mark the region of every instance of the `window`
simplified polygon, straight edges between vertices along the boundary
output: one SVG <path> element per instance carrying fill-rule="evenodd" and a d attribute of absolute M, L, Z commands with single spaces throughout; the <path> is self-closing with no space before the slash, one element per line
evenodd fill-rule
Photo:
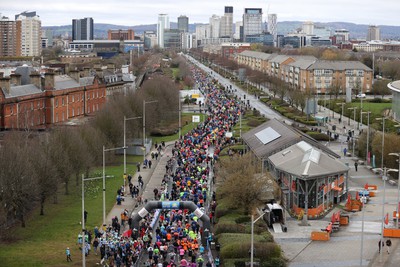
<path fill-rule="evenodd" d="M 63 96 L 62 101 L 62 106 L 66 105 L 65 104 L 65 100 Z"/>
<path fill-rule="evenodd" d="M 55 106 L 58 107 L 58 99 L 56 99 Z"/>

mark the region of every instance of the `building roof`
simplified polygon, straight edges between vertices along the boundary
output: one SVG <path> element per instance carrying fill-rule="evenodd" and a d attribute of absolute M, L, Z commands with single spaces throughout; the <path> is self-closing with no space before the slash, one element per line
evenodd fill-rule
<path fill-rule="evenodd" d="M 388 84 L 388 88 L 399 93 L 400 93 L 400 80 L 396 81 L 395 81 Z"/>
<path fill-rule="evenodd" d="M 74 88 L 80 87 L 80 84 L 68 75 L 56 75 L 54 78 L 54 89 L 57 90 L 61 90 L 65 89 Z"/>
<path fill-rule="evenodd" d="M 251 57 L 264 60 L 268 60 L 270 58 L 271 54 L 269 54 L 261 52 L 255 51 L 246 50 L 242 52 L 241 51 L 240 55 L 247 56 L 247 57 Z"/>
<path fill-rule="evenodd" d="M 83 77 L 79 79 L 79 85 L 82 86 L 93 85 L 94 81 L 94 77 L 92 76 L 90 77 Z"/>
<path fill-rule="evenodd" d="M 314 59 L 305 58 L 299 57 L 301 58 L 295 59 L 297 60 L 293 62 L 288 64 L 288 66 L 298 67 L 298 68 L 302 69 L 306 69 L 311 65 L 316 62 L 317 59 L 316 58 Z"/>
<path fill-rule="evenodd" d="M 371 69 L 362 63 L 358 61 L 334 61 L 322 60 L 318 60 L 308 68 L 309 70 L 322 69 L 328 69 L 340 71 L 349 70 L 359 70 L 372 71 L 372 69 Z"/>
<path fill-rule="evenodd" d="M 273 119 L 243 134 L 243 138 L 244 142 L 248 145 L 253 153 L 259 158 L 266 158 L 292 145 L 301 141 L 305 141 L 311 145 L 316 147 L 322 150 L 333 157 L 340 158 L 340 156 L 335 153 L 328 148 L 324 146 L 314 139 L 300 131 L 275 119 Z M 273 139 L 268 142 L 264 141 L 268 140 Z M 267 130 L 268 128 L 273 130 Z"/>
<path fill-rule="evenodd" d="M 309 178 L 313 177 L 331 175 L 329 174 L 348 172 L 349 167 L 344 164 L 337 159 L 303 141 L 301 141 L 269 157 L 270 162 L 278 169 L 298 177 L 305 177 Z"/>
<path fill-rule="evenodd" d="M 2 88 L 5 98 L 11 98 L 16 97 L 25 96 L 42 93 L 43 91 L 39 88 L 32 84 L 26 84 L 28 85 L 11 86 L 10 89 L 10 93 L 8 93 Z"/>
<path fill-rule="evenodd" d="M 270 62 L 281 63 L 292 57 L 292 56 L 285 55 L 273 54 L 269 59 Z"/>

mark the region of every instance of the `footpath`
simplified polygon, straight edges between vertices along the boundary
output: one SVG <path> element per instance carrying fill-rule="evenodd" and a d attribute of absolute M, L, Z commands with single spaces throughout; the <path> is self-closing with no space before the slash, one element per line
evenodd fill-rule
<path fill-rule="evenodd" d="M 121 202 L 121 206 L 116 203 L 108 214 L 106 220 L 107 225 L 112 223 L 112 219 L 116 216 L 120 222 L 121 216 L 121 212 L 122 214 L 126 208 L 130 217 L 134 212 L 137 212 L 141 208 L 142 208 L 147 201 L 155 200 L 153 191 L 156 187 L 160 191 L 161 187 L 161 183 L 165 172 L 165 167 L 172 154 L 172 149 L 175 141 L 165 142 L 165 148 L 161 150 L 161 155 L 159 155 L 158 160 L 151 158 L 151 152 L 157 152 L 153 145 L 149 153 L 146 156 L 147 159 L 152 161 L 152 168 L 143 168 L 143 164 L 141 162 L 140 171 L 135 173 L 132 177 L 132 184 L 137 186 L 140 190 L 139 195 L 140 197 L 141 195 L 142 203 L 138 203 L 137 198 L 132 198 L 129 192 L 129 188 L 126 184 L 124 201 Z M 141 174 L 144 184 L 143 189 L 141 189 L 138 183 L 138 178 Z M 129 229 L 129 225 L 125 224 L 121 229 L 121 233 Z M 133 167 L 136 169 L 136 166 Z"/>

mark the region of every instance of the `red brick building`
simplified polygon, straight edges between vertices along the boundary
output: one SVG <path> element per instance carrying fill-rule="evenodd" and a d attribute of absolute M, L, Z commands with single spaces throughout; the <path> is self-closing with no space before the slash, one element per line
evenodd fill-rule
<path fill-rule="evenodd" d="M 124 30 L 118 29 L 120 30 L 108 30 L 108 40 L 134 40 L 135 34 L 134 36 L 134 31 L 131 29 Z"/>
<path fill-rule="evenodd" d="M 9 77 L 0 77 L 0 129 L 43 129 L 54 124 L 64 123 L 71 119 L 90 115 L 101 108 L 106 103 L 106 84 L 100 83 L 98 77 L 89 77 L 79 78 L 79 71 L 71 71 L 70 76 L 66 75 L 56 75 L 53 73 L 45 73 L 44 78 L 39 74 L 35 73 L 30 75 L 30 84 L 21 85 L 20 75 L 14 73 Z"/>

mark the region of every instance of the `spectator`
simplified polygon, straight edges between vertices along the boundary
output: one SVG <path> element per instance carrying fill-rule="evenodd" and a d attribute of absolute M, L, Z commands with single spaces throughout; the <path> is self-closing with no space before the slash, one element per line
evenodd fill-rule
<path fill-rule="evenodd" d="M 72 263 L 71 254 L 69 247 L 67 247 L 66 250 L 66 254 L 67 262 L 71 261 Z"/>

